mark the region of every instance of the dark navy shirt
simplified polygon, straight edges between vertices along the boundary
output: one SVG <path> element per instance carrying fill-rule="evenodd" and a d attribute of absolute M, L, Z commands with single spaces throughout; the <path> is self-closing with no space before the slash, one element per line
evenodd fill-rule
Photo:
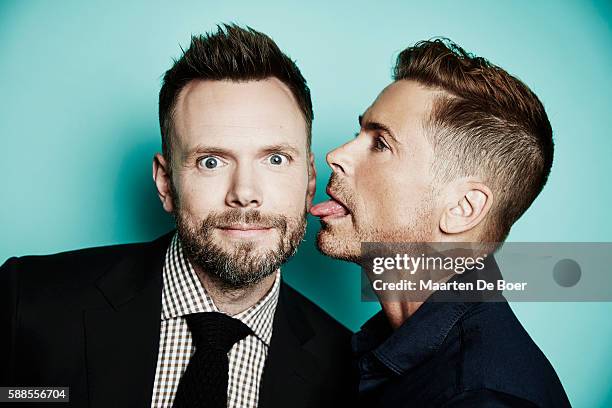
<path fill-rule="evenodd" d="M 569 407 L 570 403 L 557 375 L 550 363 L 525 330 L 505 300 L 501 297 L 496 301 L 477 302 L 469 301 L 437 302 L 433 296 L 396 330 L 392 330 L 385 315 L 382 311 L 371 318 L 353 338 L 353 350 L 356 355 L 360 378 L 359 383 L 360 404 L 364 407 Z"/>

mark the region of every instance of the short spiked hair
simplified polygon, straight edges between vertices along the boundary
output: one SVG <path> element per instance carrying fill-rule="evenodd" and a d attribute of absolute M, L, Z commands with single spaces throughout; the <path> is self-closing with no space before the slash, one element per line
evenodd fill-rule
<path fill-rule="evenodd" d="M 419 42 L 399 53 L 394 70 L 394 80 L 411 80 L 431 88 L 443 90 L 443 96 L 438 97 L 425 124 L 426 131 L 434 150 L 435 158 L 432 170 L 438 180 L 448 180 L 463 176 L 480 176 L 490 185 L 496 198 L 483 241 L 500 242 L 505 239 L 512 225 L 528 208 L 546 184 L 553 163 L 553 146 L 552 129 L 541 101 L 524 83 L 501 68 L 480 57 L 476 57 L 448 39 L 442 38 Z"/>
<path fill-rule="evenodd" d="M 165 74 L 159 96 L 159 118 L 162 140 L 162 152 L 167 161 L 171 162 L 172 154 L 173 112 L 178 96 L 183 87 L 192 80 L 228 80 L 240 82 L 261 80 L 274 77 L 284 83 L 292 93 L 304 117 L 307 127 L 307 146 L 310 146 L 313 114 L 310 92 L 307 83 L 294 61 L 284 54 L 270 37 L 249 27 L 243 28 L 233 24 L 218 25 L 216 31 L 192 37 L 190 46 Z"/>

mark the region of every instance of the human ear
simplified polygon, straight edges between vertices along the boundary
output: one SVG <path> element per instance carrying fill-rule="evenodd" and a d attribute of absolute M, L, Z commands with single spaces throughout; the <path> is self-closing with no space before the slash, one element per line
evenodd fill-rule
<path fill-rule="evenodd" d="M 172 182 L 170 172 L 169 164 L 161 153 L 156 153 L 153 158 L 152 168 L 152 172 L 154 183 L 155 183 L 159 198 L 165 211 L 169 213 L 172 213 L 174 209 L 171 184 Z"/>
<path fill-rule="evenodd" d="M 460 187 L 456 190 L 457 192 L 449 205 L 444 210 L 440 222 L 440 229 L 447 234 L 456 234 L 465 232 L 472 229 L 482 222 L 491 207 L 493 199 L 493 195 L 491 191 L 485 184 L 472 182 Z"/>

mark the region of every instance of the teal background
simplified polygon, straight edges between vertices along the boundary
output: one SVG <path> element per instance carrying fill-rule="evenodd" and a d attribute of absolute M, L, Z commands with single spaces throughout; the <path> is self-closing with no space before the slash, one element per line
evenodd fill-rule
<path fill-rule="evenodd" d="M 610 207 L 612 196 L 612 144 L 610 140 L 612 93 L 611 5 L 603 1 L 567 2 L 384 2 L 344 3 L 336 2 L 106 1 L 4 1 L 0 3 L 0 136 L 2 140 L 0 171 L 2 178 L 0 224 L 0 262 L 12 255 L 51 253 L 80 247 L 150 240 L 173 226 L 159 205 L 150 176 L 151 157 L 161 147 L 157 119 L 157 98 L 162 74 L 179 54 L 179 45 L 187 46 L 190 34 L 212 29 L 216 23 L 234 21 L 268 33 L 300 66 L 311 87 L 315 109 L 313 144 L 319 172 L 317 200 L 322 200 L 329 172 L 323 154 L 351 137 L 357 128 L 357 118 L 390 80 L 391 66 L 398 52 L 415 41 L 441 35 L 448 36 L 472 52 L 486 57 L 523 79 L 543 100 L 555 130 L 556 154 L 552 176 L 542 195 L 513 229 L 509 241 L 612 241 Z M 612 406 L 612 303 L 532 303 L 512 305 L 518 316 L 555 367 L 574 405 L 578 407 Z M 319 223 L 311 219 L 306 240 L 296 257 L 283 269 L 286 279 L 355 331 L 379 306 L 360 302 L 358 268 L 325 258 L 315 251 L 313 241 Z"/>

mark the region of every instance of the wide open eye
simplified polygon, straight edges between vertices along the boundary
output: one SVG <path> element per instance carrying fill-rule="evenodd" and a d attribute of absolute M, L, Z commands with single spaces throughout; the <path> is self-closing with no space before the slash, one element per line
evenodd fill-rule
<path fill-rule="evenodd" d="M 218 168 L 224 166 L 225 164 L 221 159 L 215 156 L 206 156 L 199 159 L 198 160 L 198 164 L 199 166 L 209 170 L 213 170 Z"/>
<path fill-rule="evenodd" d="M 282 154 L 275 153 L 275 154 L 270 155 L 268 158 L 268 162 L 273 165 L 276 166 L 287 164 L 289 160 L 288 157 Z"/>

